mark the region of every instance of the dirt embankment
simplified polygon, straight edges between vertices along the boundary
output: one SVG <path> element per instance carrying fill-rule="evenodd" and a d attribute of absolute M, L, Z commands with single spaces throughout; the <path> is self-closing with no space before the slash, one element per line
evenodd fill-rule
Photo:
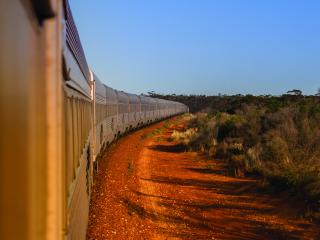
<path fill-rule="evenodd" d="M 90 217 L 87 237 L 91 240 L 106 239 L 269 239 L 320 239 L 320 224 L 311 223 L 301 218 L 301 208 L 287 196 L 272 196 L 258 190 L 257 180 L 244 178 L 239 179 L 226 176 L 226 166 L 221 162 L 214 160 L 208 160 L 204 157 L 196 153 L 186 152 L 174 142 L 170 141 L 170 136 L 173 129 L 183 129 L 183 119 L 176 118 L 170 122 L 163 122 L 135 132 L 118 141 L 108 149 L 100 164 L 93 191 L 90 209 Z"/>

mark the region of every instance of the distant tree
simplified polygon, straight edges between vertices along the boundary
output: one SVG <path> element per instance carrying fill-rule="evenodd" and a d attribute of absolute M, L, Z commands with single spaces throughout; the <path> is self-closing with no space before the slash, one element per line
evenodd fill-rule
<path fill-rule="evenodd" d="M 146 93 L 150 96 L 154 96 L 155 95 L 155 91 L 150 91 Z"/>
<path fill-rule="evenodd" d="M 287 92 L 287 94 L 292 95 L 301 96 L 302 95 L 302 91 L 297 89 L 293 89 L 293 90 Z"/>

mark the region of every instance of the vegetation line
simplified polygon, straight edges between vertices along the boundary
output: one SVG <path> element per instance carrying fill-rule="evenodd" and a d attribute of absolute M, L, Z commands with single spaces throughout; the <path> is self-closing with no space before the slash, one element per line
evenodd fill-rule
<path fill-rule="evenodd" d="M 320 98 L 316 96 L 304 96 L 295 93 L 294 95 L 287 95 L 279 97 L 230 96 L 226 97 L 214 97 L 212 105 L 207 106 L 195 115 L 188 115 L 188 129 L 183 132 L 173 132 L 172 137 L 186 146 L 190 150 L 202 152 L 213 158 L 219 159 L 228 162 L 229 174 L 238 177 L 250 174 L 255 174 L 262 177 L 266 185 L 277 191 L 288 191 L 293 195 L 305 200 L 312 209 L 316 216 L 320 209 Z"/>

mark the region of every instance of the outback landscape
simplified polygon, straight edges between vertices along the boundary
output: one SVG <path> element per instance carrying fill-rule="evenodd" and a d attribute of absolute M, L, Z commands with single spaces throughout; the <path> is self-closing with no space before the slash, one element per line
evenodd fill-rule
<path fill-rule="evenodd" d="M 320 13 L 320 0 L 221 1 L 215 0 L 188 1 L 158 0 L 89 1 L 85 0 L 0 0 L 1 23 L 0 68 L 1 89 L 0 184 L 0 240 L 168 240 L 261 240 L 320 240 Z"/>
<path fill-rule="evenodd" d="M 320 181 L 319 175 L 320 169 L 320 128 L 317 123 L 320 119 L 320 100 L 318 96 L 304 96 L 296 91 L 292 91 L 280 97 L 264 96 L 218 96 L 214 97 L 196 96 L 156 95 L 159 97 L 182 102 L 189 105 L 191 113 L 173 118 L 134 132 L 113 144 L 101 159 L 93 190 L 88 231 L 87 235 L 88 239 L 320 239 L 319 215 Z"/>

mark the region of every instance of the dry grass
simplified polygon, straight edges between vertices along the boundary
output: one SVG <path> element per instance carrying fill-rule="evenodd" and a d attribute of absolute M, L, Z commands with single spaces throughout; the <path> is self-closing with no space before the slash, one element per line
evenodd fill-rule
<path fill-rule="evenodd" d="M 208 156 L 223 159 L 228 163 L 229 169 L 229 174 L 237 177 L 241 177 L 249 173 L 259 173 L 271 187 L 280 191 L 285 190 L 293 194 L 303 198 L 316 208 L 320 207 L 320 124 L 319 126 L 320 115 L 314 115 L 303 113 L 295 106 L 282 108 L 275 112 L 269 112 L 265 109 L 260 109 L 254 106 L 244 106 L 235 114 L 222 113 L 214 114 L 198 114 L 189 121 L 189 128 L 183 132 L 173 132 L 172 138 L 187 146 L 188 149 L 201 152 L 205 152 Z"/>

